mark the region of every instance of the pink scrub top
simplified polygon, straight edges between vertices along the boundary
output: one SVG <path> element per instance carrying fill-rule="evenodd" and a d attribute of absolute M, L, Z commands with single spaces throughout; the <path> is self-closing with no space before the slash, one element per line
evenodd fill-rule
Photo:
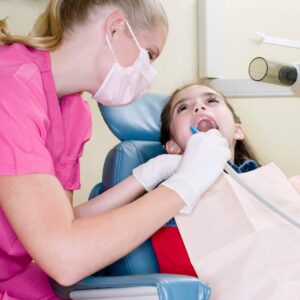
<path fill-rule="evenodd" d="M 51 174 L 57 177 L 64 189 L 71 190 L 80 189 L 79 159 L 82 155 L 84 143 L 89 140 L 91 133 L 91 115 L 88 103 L 84 101 L 79 94 L 65 96 L 59 101 L 56 95 L 55 83 L 51 71 L 50 57 L 48 52 L 25 47 L 19 44 L 14 44 L 10 46 L 0 45 L 0 175 L 17 175 L 35 173 Z M 33 261 L 22 245 L 0 207 L 0 300 L 24 299 L 29 300 L 44 299 L 59 299 L 52 290 L 47 276 Z"/>

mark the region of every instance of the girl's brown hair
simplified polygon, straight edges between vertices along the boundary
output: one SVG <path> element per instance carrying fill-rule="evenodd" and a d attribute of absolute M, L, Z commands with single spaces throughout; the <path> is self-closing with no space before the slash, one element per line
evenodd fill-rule
<path fill-rule="evenodd" d="M 161 124 L 160 141 L 164 146 L 172 138 L 170 130 L 171 118 L 171 109 L 172 103 L 176 95 L 181 91 L 189 87 L 196 85 L 201 85 L 199 84 L 190 84 L 182 87 L 174 91 L 170 97 L 161 114 Z M 258 160 L 246 139 L 242 140 L 238 140 L 235 147 L 235 152 L 234 163 L 238 165 L 242 164 L 244 160 L 249 159 L 256 161 L 258 164 Z M 240 118 L 236 114 L 232 106 L 228 102 L 224 96 L 226 104 L 232 113 L 235 122 L 241 124 Z"/>
<path fill-rule="evenodd" d="M 38 18 L 31 32 L 28 36 L 13 35 L 9 33 L 6 19 L 0 21 L 0 43 L 4 44 L 21 43 L 30 47 L 46 50 L 54 50 L 61 44 L 64 33 L 71 29 L 76 25 L 85 22 L 88 18 L 90 13 L 99 8 L 103 9 L 108 8 L 113 8 L 121 10 L 125 15 L 128 21 L 133 28 L 137 30 L 153 30 L 154 27 L 162 24 L 168 29 L 168 21 L 164 10 L 159 0 L 50 0 L 45 12 Z"/>

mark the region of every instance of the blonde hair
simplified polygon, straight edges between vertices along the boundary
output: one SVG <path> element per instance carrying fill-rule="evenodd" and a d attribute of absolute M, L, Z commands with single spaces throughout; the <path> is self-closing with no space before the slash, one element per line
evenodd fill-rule
<path fill-rule="evenodd" d="M 8 32 L 7 19 L 0 20 L 0 43 L 9 45 L 17 42 L 27 46 L 44 50 L 54 50 L 61 44 L 64 33 L 72 29 L 72 27 L 78 24 L 83 23 L 88 19 L 90 13 L 99 7 L 104 8 L 112 7 L 121 10 L 125 15 L 131 26 L 136 30 L 150 30 L 159 25 L 164 25 L 168 30 L 168 21 L 164 10 L 159 0 L 50 0 L 45 12 L 38 18 L 31 32 L 28 36 L 13 35 Z"/>

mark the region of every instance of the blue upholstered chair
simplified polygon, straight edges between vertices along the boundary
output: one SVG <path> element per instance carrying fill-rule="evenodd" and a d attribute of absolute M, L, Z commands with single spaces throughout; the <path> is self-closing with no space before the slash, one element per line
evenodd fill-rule
<path fill-rule="evenodd" d="M 72 288 L 69 296 L 73 299 L 100 299 L 163 300 L 204 300 L 209 298 L 210 288 L 204 283 L 193 277 L 167 274 L 159 274 L 157 261 L 150 240 L 147 240 L 136 249 L 115 263 L 80 282 Z M 155 94 L 147 94 L 131 105 L 122 107 L 111 107 L 99 106 L 101 112 L 107 125 L 120 141 L 108 154 L 104 166 L 102 180 L 91 191 L 90 198 L 95 197 L 131 174 L 133 168 L 153 157 L 163 153 L 163 148 L 159 142 L 160 128 L 160 113 L 167 100 L 166 96 Z"/>

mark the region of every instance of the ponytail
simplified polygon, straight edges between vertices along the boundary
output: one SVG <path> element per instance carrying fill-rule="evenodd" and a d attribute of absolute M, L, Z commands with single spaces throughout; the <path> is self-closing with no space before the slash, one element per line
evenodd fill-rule
<path fill-rule="evenodd" d="M 63 0 L 55 0 L 50 2 L 44 13 L 38 18 L 31 32 L 28 36 L 14 35 L 10 34 L 8 30 L 7 22 L 7 18 L 3 20 L 0 20 L 0 43 L 9 45 L 15 43 L 20 43 L 30 47 L 37 48 L 44 50 L 53 50 L 58 47 L 62 39 L 62 35 L 63 31 L 61 25 L 59 14 L 60 6 Z"/>

